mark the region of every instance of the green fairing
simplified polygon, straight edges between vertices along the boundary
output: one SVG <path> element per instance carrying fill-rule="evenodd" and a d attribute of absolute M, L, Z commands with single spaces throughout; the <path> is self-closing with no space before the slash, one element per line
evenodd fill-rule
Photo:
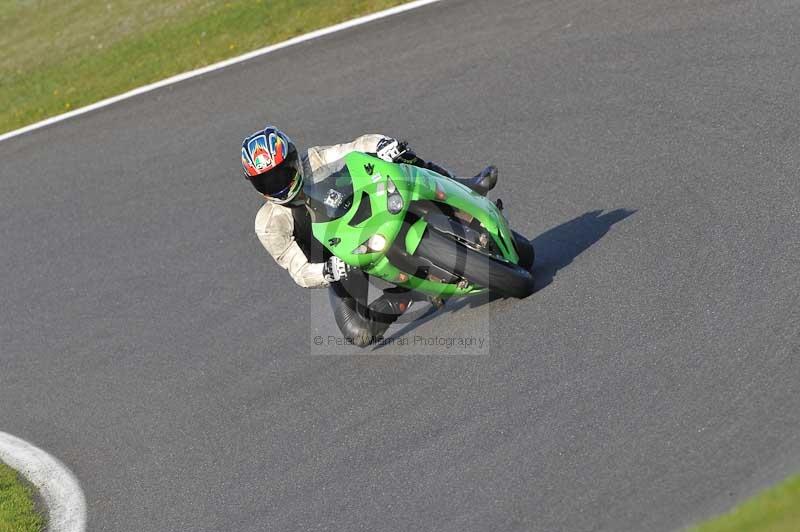
<path fill-rule="evenodd" d="M 413 223 L 409 229 L 405 239 L 405 245 L 407 253 L 414 254 L 423 236 L 428 222 L 423 218 L 421 218 Z"/>
<path fill-rule="evenodd" d="M 343 216 L 332 220 L 312 223 L 312 230 L 315 238 L 334 254 L 350 265 L 359 268 L 369 274 L 399 286 L 436 296 L 447 297 L 466 295 L 484 291 L 482 287 L 468 286 L 461 288 L 454 284 L 436 282 L 412 276 L 409 272 L 402 272 L 390 262 L 385 253 L 395 242 L 411 203 L 424 200 L 439 201 L 475 217 L 492 237 L 506 261 L 516 264 L 519 258 L 512 244 L 513 237 L 505 219 L 493 202 L 458 183 L 431 171 L 410 165 L 389 163 L 359 152 L 352 152 L 344 158 L 353 186 L 352 204 Z M 413 254 L 425 231 L 426 223 L 421 218 L 408 232 L 403 244 L 408 254 Z M 355 250 L 376 234 L 382 235 L 388 243 L 383 251 L 354 254 Z M 390 178 L 403 198 L 403 208 L 396 214 L 392 214 L 386 206 Z M 361 201 L 369 201 L 372 215 L 354 226 L 349 225 L 358 213 Z M 403 273 L 408 277 L 405 281 L 398 278 Z"/>

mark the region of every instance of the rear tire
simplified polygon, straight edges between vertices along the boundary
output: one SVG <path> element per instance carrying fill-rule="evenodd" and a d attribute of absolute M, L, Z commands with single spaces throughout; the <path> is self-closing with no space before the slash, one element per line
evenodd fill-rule
<path fill-rule="evenodd" d="M 534 290 L 534 281 L 532 273 L 523 267 L 491 258 L 487 255 L 460 244 L 450 237 L 432 228 L 428 227 L 416 250 L 415 255 L 442 269 L 463 277 L 471 283 L 481 287 L 488 288 L 491 292 L 504 297 L 524 298 L 532 294 Z"/>

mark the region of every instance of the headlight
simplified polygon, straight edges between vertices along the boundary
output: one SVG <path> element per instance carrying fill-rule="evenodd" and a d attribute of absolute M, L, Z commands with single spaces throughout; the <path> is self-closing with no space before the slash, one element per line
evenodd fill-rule
<path fill-rule="evenodd" d="M 375 251 L 383 251 L 385 248 L 387 243 L 386 238 L 379 234 L 374 234 L 367 242 L 367 247 Z"/>
<path fill-rule="evenodd" d="M 375 234 L 353 251 L 351 253 L 357 255 L 361 254 L 383 252 L 387 245 L 387 241 L 385 237 L 379 234 Z"/>
<path fill-rule="evenodd" d="M 390 194 L 387 199 L 387 207 L 388 211 L 392 214 L 396 214 L 402 211 L 404 206 L 404 202 L 402 196 L 396 193 L 397 194 Z"/>
<path fill-rule="evenodd" d="M 404 205 L 404 201 L 395 184 L 388 176 L 387 179 L 387 208 L 391 214 L 396 214 L 402 211 Z"/>

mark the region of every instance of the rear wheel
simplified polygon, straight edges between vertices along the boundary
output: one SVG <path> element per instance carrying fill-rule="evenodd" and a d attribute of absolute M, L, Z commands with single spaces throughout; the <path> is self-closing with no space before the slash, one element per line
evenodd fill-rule
<path fill-rule="evenodd" d="M 415 255 L 442 269 L 464 278 L 471 283 L 488 289 L 492 292 L 504 297 L 524 298 L 534 292 L 534 280 L 532 274 L 524 267 L 494 259 L 487 255 L 457 242 L 453 238 L 428 227 L 416 250 Z"/>

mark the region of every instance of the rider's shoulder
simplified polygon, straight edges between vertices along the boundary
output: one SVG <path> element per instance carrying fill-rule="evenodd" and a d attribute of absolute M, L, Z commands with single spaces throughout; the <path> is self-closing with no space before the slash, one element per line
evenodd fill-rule
<path fill-rule="evenodd" d="M 255 220 L 255 227 L 257 231 L 267 226 L 273 218 L 277 216 L 282 217 L 288 216 L 291 217 L 291 212 L 290 208 L 267 201 L 261 206 L 256 215 Z"/>
<path fill-rule="evenodd" d="M 327 146 L 315 146 L 308 149 L 303 160 L 304 169 L 312 171 L 316 171 L 319 167 L 323 166 L 329 162 L 330 155 L 325 151 L 331 147 Z"/>

